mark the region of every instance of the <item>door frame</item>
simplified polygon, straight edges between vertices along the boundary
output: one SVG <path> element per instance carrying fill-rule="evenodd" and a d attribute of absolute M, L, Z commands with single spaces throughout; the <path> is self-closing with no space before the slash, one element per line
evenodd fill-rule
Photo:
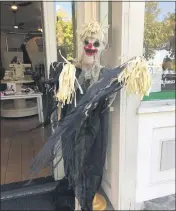
<path fill-rule="evenodd" d="M 109 164 L 111 173 L 109 180 L 110 186 L 104 180 L 102 185 L 107 195 L 115 210 L 134 210 L 141 209 L 142 203 L 136 203 L 136 190 L 137 168 L 138 142 L 138 116 L 136 112 L 140 105 L 140 97 L 135 95 L 127 96 L 125 91 L 123 88 L 117 95 L 117 97 L 110 111 L 112 112 L 111 125 L 112 123 L 111 132 L 111 156 L 109 159 Z M 123 1 L 119 2 L 112 2 L 112 40 L 113 44 L 108 51 L 106 57 L 108 66 L 118 66 L 134 56 L 142 56 L 143 52 L 144 15 L 145 7 L 145 2 L 134 2 L 130 1 L 128 2 Z M 137 39 L 137 43 L 133 41 Z"/>
<path fill-rule="evenodd" d="M 57 61 L 57 51 L 56 32 L 56 25 L 55 6 L 55 2 L 53 1 L 46 1 L 42 0 L 42 12 L 43 30 L 44 44 L 45 60 L 46 74 L 46 78 L 50 77 L 49 76 L 50 63 Z"/>
<path fill-rule="evenodd" d="M 115 210 L 123 210 L 136 209 L 140 206 L 136 202 L 136 187 L 137 165 L 138 134 L 138 117 L 135 111 L 139 108 L 140 102 L 140 98 L 137 96 L 127 96 L 124 90 L 122 90 L 117 97 L 116 101 L 111 109 L 117 111 L 115 116 L 113 112 L 113 121 L 116 126 L 111 128 L 112 132 L 112 138 L 115 145 L 111 151 L 112 157 L 110 162 L 113 168 L 113 173 L 110 179 L 111 187 L 108 187 L 105 183 L 101 183 L 107 195 Z M 117 2 L 112 2 L 112 41 L 115 40 L 115 41 L 106 54 L 108 62 L 108 66 L 116 66 L 124 62 L 130 58 L 137 55 L 142 55 L 143 51 L 144 12 L 146 2 L 133 2 L 131 1 L 127 2 L 123 1 L 118 3 L 119 6 L 117 8 Z M 49 64 L 57 59 L 56 45 L 56 41 L 54 9 L 54 2 L 45 2 L 43 0 L 44 22 L 44 26 L 46 49 L 47 68 L 49 68 Z M 76 15 L 77 19 L 76 21 L 78 29 L 85 22 L 89 20 L 93 17 L 99 21 L 100 15 L 99 4 L 102 2 L 76 2 Z M 77 49 L 78 47 L 77 55 L 79 58 L 79 47 L 77 42 Z M 87 8 L 91 8 L 89 13 Z M 133 41 L 137 39 L 137 43 Z M 138 33 L 133 33 L 138 30 Z M 117 19 L 117 14 L 118 16 L 118 22 Z"/>

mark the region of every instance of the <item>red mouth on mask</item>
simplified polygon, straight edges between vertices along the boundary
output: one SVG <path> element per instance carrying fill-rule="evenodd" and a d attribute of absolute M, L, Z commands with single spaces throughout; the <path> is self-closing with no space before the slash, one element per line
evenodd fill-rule
<path fill-rule="evenodd" d="M 94 56 L 97 52 L 98 50 L 97 49 L 89 48 L 86 46 L 85 45 L 84 49 L 87 56 Z"/>
<path fill-rule="evenodd" d="M 85 43 L 83 44 L 85 44 L 84 49 L 87 56 L 94 56 L 97 52 L 98 50 L 95 48 L 93 47 L 95 47 L 94 44 L 86 40 L 85 39 Z"/>

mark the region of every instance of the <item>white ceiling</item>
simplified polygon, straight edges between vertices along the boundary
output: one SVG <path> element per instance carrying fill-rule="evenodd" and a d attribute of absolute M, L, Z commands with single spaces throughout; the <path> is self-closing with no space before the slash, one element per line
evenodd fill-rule
<path fill-rule="evenodd" d="M 24 7 L 18 7 L 18 9 L 16 13 L 16 22 L 18 25 L 21 21 L 22 22 L 24 23 L 23 28 L 25 29 L 16 29 L 16 32 L 22 33 L 36 30 L 38 27 L 42 28 L 41 19 L 41 2 L 34 2 L 33 0 L 32 4 Z M 2 1 L 4 2 L 0 2 L 0 6 L 1 12 L 0 10 L 1 18 L 1 31 L 13 31 L 15 30 L 13 26 L 15 22 L 14 15 L 14 14 L 11 9 L 10 6 L 13 2 L 9 2 Z M 22 1 L 15 2 L 16 4 L 21 3 L 22 3 Z"/>

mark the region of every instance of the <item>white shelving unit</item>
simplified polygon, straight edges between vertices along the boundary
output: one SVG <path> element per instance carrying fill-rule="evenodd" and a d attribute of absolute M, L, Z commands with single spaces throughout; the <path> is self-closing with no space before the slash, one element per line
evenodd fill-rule
<path fill-rule="evenodd" d="M 43 113 L 42 94 L 42 93 L 38 92 L 40 93 L 34 93 L 22 94 L 18 93 L 14 95 L 6 96 L 1 96 L 1 101 L 13 100 L 14 102 L 15 103 L 9 102 L 11 103 L 4 103 L 6 102 L 1 103 L 1 116 L 4 117 L 22 117 L 31 116 L 37 114 L 39 115 L 39 121 L 42 122 L 44 121 Z M 33 99 L 35 98 L 37 99 L 37 103 L 28 101 L 27 103 L 26 99 Z"/>
<path fill-rule="evenodd" d="M 21 92 L 21 88 L 23 84 L 28 83 L 33 83 L 33 80 L 21 80 L 17 81 L 9 81 L 9 83 L 16 84 L 15 85 L 16 92 L 14 97 L 14 95 L 10 95 L 7 97 L 8 99 L 13 101 L 6 101 L 2 103 L 1 108 L 1 116 L 4 117 L 22 117 L 35 115 L 38 113 L 37 106 L 37 102 L 31 101 L 26 102 L 26 94 L 22 94 Z M 19 98 L 15 96 L 20 96 L 20 95 L 24 97 L 23 98 Z M 5 83 L 9 84 L 8 83 L 4 81 L 0 83 Z M 2 100 L 2 97 L 1 98 Z"/>

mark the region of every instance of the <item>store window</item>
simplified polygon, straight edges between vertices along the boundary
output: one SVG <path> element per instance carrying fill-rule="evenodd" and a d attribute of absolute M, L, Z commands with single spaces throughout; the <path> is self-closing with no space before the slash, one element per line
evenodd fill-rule
<path fill-rule="evenodd" d="M 60 51 L 63 56 L 69 60 L 73 59 L 75 57 L 76 53 L 76 37 L 75 39 L 76 34 L 76 30 L 75 11 L 75 2 L 60 2 L 60 1 L 55 3 L 56 21 L 56 29 L 57 49 L 57 53 L 58 61 L 62 61 L 62 58 L 59 52 Z"/>
<path fill-rule="evenodd" d="M 148 62 L 151 74 L 152 74 L 152 84 L 151 91 L 149 96 L 144 98 L 143 100 L 170 99 L 175 98 L 175 80 L 176 76 L 175 55 L 175 2 L 160 2 L 145 2 L 145 14 L 144 37 L 144 55 Z"/>

